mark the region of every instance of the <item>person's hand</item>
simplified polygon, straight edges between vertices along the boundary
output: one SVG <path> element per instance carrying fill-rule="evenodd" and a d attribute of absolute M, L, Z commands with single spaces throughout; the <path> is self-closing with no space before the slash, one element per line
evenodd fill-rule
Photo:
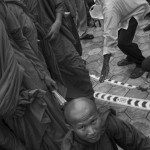
<path fill-rule="evenodd" d="M 103 65 L 101 73 L 100 80 L 99 78 L 100 83 L 104 82 L 104 80 L 108 77 L 109 69 L 109 62 L 111 55 L 112 54 L 108 54 L 104 55 Z"/>
<path fill-rule="evenodd" d="M 55 22 L 55 24 L 54 22 L 50 29 L 49 33 L 46 35 L 45 39 L 53 40 L 56 39 L 59 33 L 60 28 L 61 24 L 59 22 Z"/>
<path fill-rule="evenodd" d="M 109 65 L 103 65 L 103 67 L 101 73 L 100 80 L 99 78 L 100 83 L 104 82 L 104 80 L 108 77 L 109 69 Z"/>
<path fill-rule="evenodd" d="M 58 88 L 56 82 L 48 75 L 46 75 L 45 78 L 45 82 L 47 86 L 47 87 L 52 88 L 58 90 Z"/>
<path fill-rule="evenodd" d="M 26 105 L 25 105 L 19 104 L 21 105 L 18 105 L 16 109 L 14 114 L 14 118 L 16 118 L 23 117 L 23 116 L 25 113 L 26 109 Z"/>

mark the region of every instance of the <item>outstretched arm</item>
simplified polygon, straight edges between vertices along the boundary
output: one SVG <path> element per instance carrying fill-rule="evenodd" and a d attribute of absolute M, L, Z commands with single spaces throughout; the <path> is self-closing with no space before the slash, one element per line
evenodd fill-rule
<path fill-rule="evenodd" d="M 118 37 L 118 32 L 120 19 L 119 15 L 116 11 L 115 9 L 111 8 L 109 9 L 105 8 L 103 13 L 104 15 L 104 32 L 103 37 L 104 35 L 103 53 L 104 56 L 103 65 L 100 78 L 100 82 L 105 82 L 103 81 L 107 78 L 109 71 L 109 62 L 110 58 L 116 51 L 117 46 L 118 42 L 117 43 Z"/>
<path fill-rule="evenodd" d="M 112 115 L 113 116 L 109 116 L 107 124 L 107 132 L 109 132 L 110 136 L 113 138 L 117 145 L 119 145 L 122 149 L 127 150 L 150 150 L 150 139 L 143 134 L 134 127 L 131 124 L 121 120 L 116 117 Z"/>

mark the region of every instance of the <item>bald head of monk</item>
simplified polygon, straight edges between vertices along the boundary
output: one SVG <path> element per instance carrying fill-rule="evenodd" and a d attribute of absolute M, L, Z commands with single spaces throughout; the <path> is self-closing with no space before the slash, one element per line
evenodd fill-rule
<path fill-rule="evenodd" d="M 82 98 L 75 99 L 68 103 L 65 108 L 64 111 L 65 118 L 70 127 L 72 128 L 74 132 L 79 138 L 88 142 L 93 143 L 98 141 L 100 137 L 100 130 L 101 120 L 96 106 L 94 102 L 87 98 Z"/>

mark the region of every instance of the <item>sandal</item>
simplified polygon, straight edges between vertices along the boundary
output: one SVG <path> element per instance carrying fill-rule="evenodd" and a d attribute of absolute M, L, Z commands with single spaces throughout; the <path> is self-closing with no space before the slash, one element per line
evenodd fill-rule
<path fill-rule="evenodd" d="M 94 38 L 94 36 L 90 34 L 86 34 L 86 35 L 80 38 L 80 40 L 90 40 Z"/>
<path fill-rule="evenodd" d="M 136 67 L 133 71 L 130 76 L 131 79 L 135 79 L 141 77 L 144 73 L 144 72 L 141 67 Z"/>
<path fill-rule="evenodd" d="M 133 61 L 130 61 L 126 58 L 121 60 L 116 64 L 119 66 L 126 66 L 131 64 L 135 64 L 134 63 Z"/>

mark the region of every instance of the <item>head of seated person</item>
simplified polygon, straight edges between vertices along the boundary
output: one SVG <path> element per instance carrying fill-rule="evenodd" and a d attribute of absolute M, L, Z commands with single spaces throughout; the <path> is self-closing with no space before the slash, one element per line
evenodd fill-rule
<path fill-rule="evenodd" d="M 82 140 L 92 143 L 93 143 L 97 142 L 100 138 L 101 133 L 100 135 L 101 130 L 100 129 L 101 123 L 101 119 L 99 113 L 95 104 L 93 101 L 87 98 L 81 97 L 83 98 L 78 98 L 73 100 L 67 104 L 66 105 L 64 109 L 64 112 L 65 118 L 69 128 L 72 129 L 75 135 Z"/>

